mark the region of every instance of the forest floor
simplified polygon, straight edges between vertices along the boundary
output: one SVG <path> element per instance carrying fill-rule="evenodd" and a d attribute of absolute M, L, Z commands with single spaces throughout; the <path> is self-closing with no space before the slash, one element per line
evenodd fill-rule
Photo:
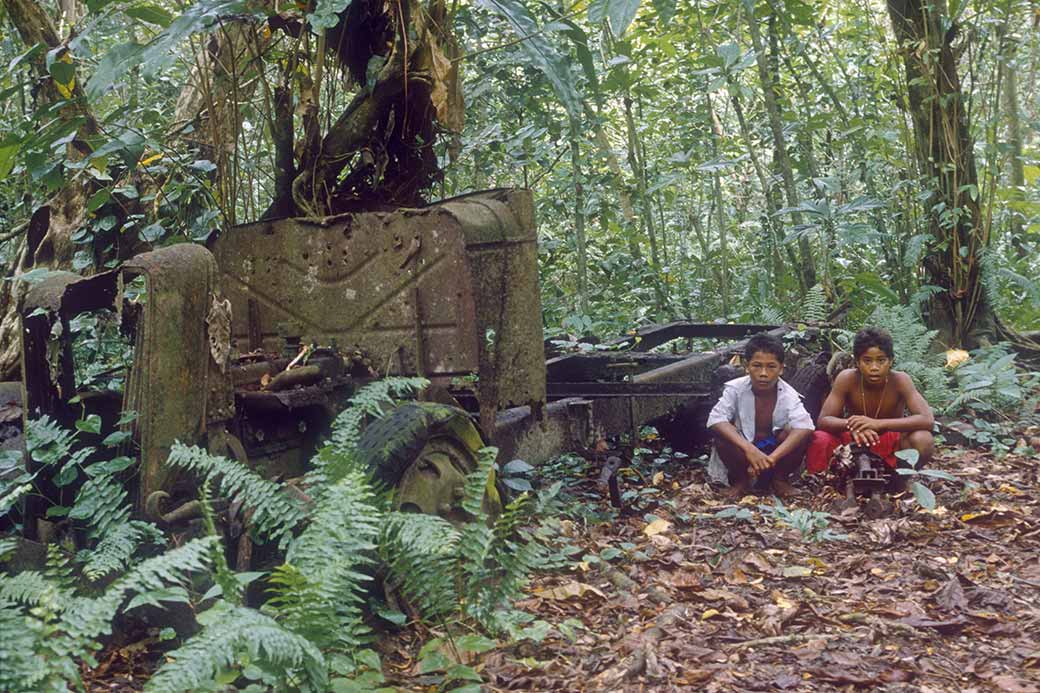
<path fill-rule="evenodd" d="M 836 511 L 839 495 L 816 478 L 801 481 L 802 496 L 779 507 L 774 497 L 756 496 L 729 503 L 707 480 L 703 460 L 673 455 L 659 448 L 622 473 L 626 508 L 619 513 L 596 483 L 602 461 L 567 456 L 540 473 L 564 479 L 569 509 L 557 525 L 572 559 L 534 577 L 518 607 L 534 615 L 529 638 L 500 646 L 469 661 L 484 678 L 483 690 L 570 691 L 780 691 L 859 690 L 912 691 L 1000 691 L 1040 693 L 1040 465 L 1028 447 L 999 457 L 988 451 L 943 445 L 933 466 L 956 476 L 957 482 L 928 479 L 939 503 L 933 511 L 921 508 L 910 494 L 897 498 L 889 515 L 870 520 L 862 507 Z M 437 691 L 443 675 L 420 673 L 418 651 L 437 631 L 414 625 L 378 641 L 387 684 L 403 690 Z M 85 673 L 89 691 L 137 690 L 157 660 L 156 643 L 145 643 L 100 654 L 101 667 Z"/>
<path fill-rule="evenodd" d="M 637 467 L 624 481 L 632 506 L 608 522 L 563 521 L 563 529 L 585 557 L 576 567 L 537 576 L 519 607 L 554 625 L 539 643 L 528 639 L 483 654 L 476 664 L 490 690 L 582 691 L 655 690 L 759 691 L 788 690 L 985 691 L 1040 692 L 1040 468 L 1033 450 L 1023 447 L 998 459 L 990 452 L 943 445 L 932 467 L 951 472 L 959 481 L 928 480 L 939 501 L 935 510 L 923 510 L 908 493 L 885 518 L 867 519 L 862 507 L 823 517 L 841 497 L 814 478 L 802 482 L 803 496 L 778 510 L 774 497 L 746 497 L 734 506 L 707 482 L 703 462 L 660 456 Z M 405 638 L 383 643 L 387 678 L 416 691 L 424 688 Z M 610 514 L 609 501 L 597 487 L 598 464 L 587 464 L 585 476 L 572 480 L 570 492 L 587 503 L 586 509 Z"/>

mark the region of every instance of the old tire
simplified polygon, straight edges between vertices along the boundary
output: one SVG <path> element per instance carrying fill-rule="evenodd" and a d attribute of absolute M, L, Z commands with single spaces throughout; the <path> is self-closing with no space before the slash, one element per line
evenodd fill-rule
<path fill-rule="evenodd" d="M 810 361 L 799 366 L 791 377 L 784 380 L 803 396 L 803 404 L 815 423 L 819 415 L 823 403 L 830 391 L 830 380 L 827 373 L 827 364 L 830 358 L 830 352 L 821 352 Z"/>
<path fill-rule="evenodd" d="M 402 405 L 388 415 L 370 425 L 364 432 L 358 446 L 359 456 L 371 469 L 376 480 L 387 487 L 396 489 L 395 507 L 406 512 L 419 512 L 438 515 L 454 523 L 463 523 L 472 519 L 461 507 L 465 476 L 477 468 L 478 452 L 484 446 L 482 438 L 465 411 L 448 405 L 426 402 L 411 402 Z M 493 476 L 486 488 L 482 508 L 489 516 L 495 516 L 502 510 L 502 500 Z"/>

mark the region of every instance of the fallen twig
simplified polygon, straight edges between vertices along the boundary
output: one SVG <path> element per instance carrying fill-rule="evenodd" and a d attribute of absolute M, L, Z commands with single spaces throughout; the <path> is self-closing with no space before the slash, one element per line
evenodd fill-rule
<path fill-rule="evenodd" d="M 805 642 L 816 640 L 830 640 L 839 639 L 851 635 L 851 633 L 844 633 L 842 634 L 793 634 L 767 637 L 744 641 L 727 645 L 726 647 L 739 648 L 763 646 L 782 645 Z"/>

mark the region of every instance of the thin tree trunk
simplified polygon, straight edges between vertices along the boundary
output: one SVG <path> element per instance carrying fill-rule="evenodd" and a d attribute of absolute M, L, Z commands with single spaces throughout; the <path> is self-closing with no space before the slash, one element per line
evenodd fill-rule
<path fill-rule="evenodd" d="M 753 12 L 748 12 L 748 24 L 752 41 L 756 54 L 756 61 L 774 147 L 774 162 L 781 175 L 788 207 L 796 207 L 799 202 L 790 160 L 787 150 L 775 88 L 775 76 L 770 74 L 766 52 Z M 803 235 L 798 240 L 799 256 L 799 271 L 802 277 L 802 284 L 807 288 L 816 284 L 816 272 L 810 245 L 807 237 Z M 795 225 L 799 225 L 803 222 L 799 213 L 792 213 L 792 219 Z M 771 30 L 775 30 L 775 23 L 771 23 Z"/>
<path fill-rule="evenodd" d="M 579 310 L 582 315 L 589 315 L 588 289 L 587 278 L 587 254 L 585 232 L 585 201 L 581 170 L 581 160 L 578 125 L 577 120 L 572 118 L 570 124 L 570 138 L 572 173 L 575 198 L 574 209 L 575 239 L 578 269 L 578 285 L 577 290 L 579 302 Z"/>
<path fill-rule="evenodd" d="M 731 76 L 729 82 L 729 90 L 739 128 L 755 172 L 762 188 L 767 208 L 769 222 L 770 226 L 776 223 L 778 208 L 771 193 L 770 181 L 765 168 L 759 157 L 751 138 L 750 129 L 746 121 L 739 95 L 739 91 Z M 792 268 L 798 267 L 798 259 L 789 243 L 782 243 Z M 798 282 L 803 295 L 811 286 L 805 284 L 806 279 L 803 273 L 794 271 Z"/>
<path fill-rule="evenodd" d="M 593 141 L 597 146 L 597 150 L 606 163 L 610 174 L 610 180 L 614 187 L 620 203 L 622 215 L 626 223 L 633 227 L 637 224 L 637 217 L 632 202 L 632 193 L 625 181 L 624 174 L 615 152 L 610 143 L 598 113 L 593 111 L 586 100 L 584 104 L 587 121 L 592 123 L 594 136 Z M 642 252 L 636 238 L 631 234 L 627 234 L 626 241 L 629 251 L 635 261 L 642 260 Z"/>
<path fill-rule="evenodd" d="M 1018 97 L 1018 72 L 1013 65 L 1018 41 L 1013 37 L 1006 37 L 1007 43 L 1001 63 L 1001 69 L 1004 75 L 1003 106 L 1007 129 L 1007 140 L 1009 147 L 1011 215 L 1009 233 L 1010 239 L 1019 258 L 1027 258 L 1028 252 L 1024 244 L 1025 232 L 1021 211 L 1014 208 L 1017 201 L 1024 200 L 1025 182 L 1023 152 L 1023 139 Z"/>
<path fill-rule="evenodd" d="M 956 35 L 956 27 L 949 27 L 945 0 L 887 0 L 891 23 L 905 64 L 909 112 L 912 116 L 916 157 L 936 193 L 924 203 L 929 210 L 929 228 L 936 241 L 935 248 L 923 262 L 930 283 L 943 287 L 944 291 L 932 298 L 927 317 L 930 326 L 939 330 L 942 341 L 951 346 L 973 347 L 983 339 L 996 337 L 996 319 L 982 286 L 981 254 L 987 243 L 979 201 L 978 179 L 971 135 L 952 42 Z"/>
<path fill-rule="evenodd" d="M 651 253 L 651 266 L 653 277 L 653 286 L 658 310 L 663 312 L 666 308 L 666 298 L 661 285 L 661 265 L 660 256 L 653 217 L 651 203 L 647 196 L 647 190 L 645 168 L 639 156 L 640 144 L 633 114 L 631 97 L 626 92 L 623 96 L 624 108 L 628 139 L 628 156 L 629 164 L 635 176 L 639 201 L 639 214 L 641 225 L 649 242 Z"/>

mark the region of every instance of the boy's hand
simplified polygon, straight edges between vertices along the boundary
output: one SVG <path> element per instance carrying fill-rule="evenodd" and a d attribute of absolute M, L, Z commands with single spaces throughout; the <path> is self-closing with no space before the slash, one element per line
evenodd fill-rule
<path fill-rule="evenodd" d="M 760 473 L 773 467 L 775 463 L 771 458 L 756 447 L 752 445 L 746 450 L 746 458 L 751 474 L 755 476 L 759 475 Z"/>
<path fill-rule="evenodd" d="M 847 418 L 847 427 L 851 434 L 853 439 L 857 444 L 870 446 L 880 441 L 879 426 L 879 422 L 872 418 L 861 415 L 855 415 Z"/>

